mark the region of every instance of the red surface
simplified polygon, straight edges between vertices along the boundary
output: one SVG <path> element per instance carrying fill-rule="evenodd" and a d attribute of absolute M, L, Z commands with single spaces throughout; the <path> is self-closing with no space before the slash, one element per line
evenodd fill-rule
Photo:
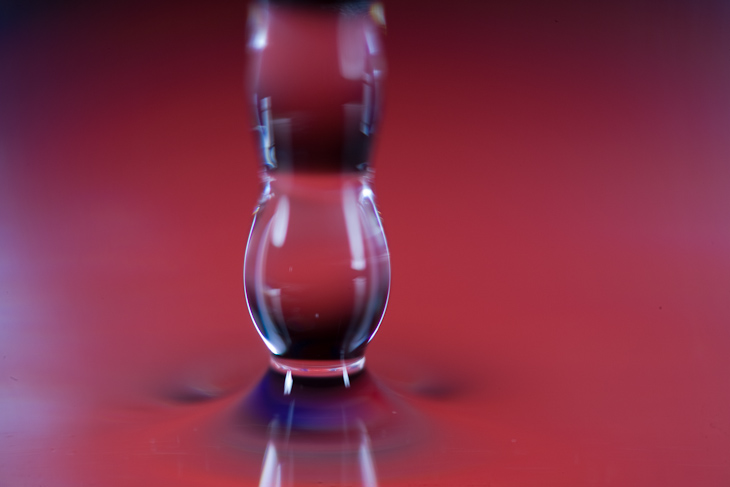
<path fill-rule="evenodd" d="M 410 405 L 411 439 L 385 449 L 371 436 L 378 485 L 727 486 L 730 482 L 730 190 L 730 97 L 730 12 L 723 2 L 614 2 L 598 8 L 583 2 L 394 2 L 387 4 L 389 72 L 387 107 L 376 156 L 376 193 L 389 240 L 393 266 L 392 294 L 386 317 L 367 354 L 370 373 Z M 0 486 L 259 485 L 265 445 L 239 432 L 230 417 L 265 371 L 268 357 L 245 310 L 241 270 L 251 211 L 257 198 L 257 167 L 243 85 L 246 6 L 221 3 L 148 7 L 140 3 L 116 7 L 83 4 L 6 9 L 0 40 Z M 324 455 L 308 466 L 325 472 L 346 471 L 338 456 Z M 316 485 L 316 471 L 301 481 Z"/>

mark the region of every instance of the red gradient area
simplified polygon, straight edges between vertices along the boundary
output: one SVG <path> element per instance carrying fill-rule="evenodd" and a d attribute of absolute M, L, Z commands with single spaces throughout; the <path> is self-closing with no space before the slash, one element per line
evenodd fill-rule
<path fill-rule="evenodd" d="M 357 402 L 342 402 L 353 432 L 341 455 L 305 453 L 308 436 L 297 432 L 290 481 L 295 485 L 335 484 L 376 485 L 726 486 L 730 481 L 730 165 L 730 50 L 730 10 L 722 1 L 613 2 L 600 6 L 578 1 L 518 2 L 423 2 L 394 0 L 386 4 L 388 71 L 385 115 L 375 148 L 375 192 L 392 257 L 392 289 L 383 324 L 367 351 L 367 368 L 375 381 Z M 0 485 L 210 486 L 259 485 L 266 477 L 267 445 L 290 449 L 266 431 L 267 410 L 289 411 L 279 397 L 259 396 L 259 420 L 240 410 L 263 386 L 268 357 L 246 311 L 242 280 L 243 251 L 258 193 L 258 165 L 244 85 L 246 5 L 224 2 L 103 4 L 37 2 L 3 8 L 0 29 Z M 316 414 L 316 392 L 293 389 Z M 389 404 L 403 420 L 381 417 Z"/>

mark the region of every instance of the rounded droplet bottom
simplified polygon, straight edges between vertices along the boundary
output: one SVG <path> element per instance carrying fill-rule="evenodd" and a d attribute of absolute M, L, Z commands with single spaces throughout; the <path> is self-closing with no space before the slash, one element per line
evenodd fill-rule
<path fill-rule="evenodd" d="M 272 355 L 270 359 L 270 364 L 272 369 L 277 372 L 295 377 L 308 378 L 333 378 L 342 377 L 345 385 L 349 385 L 349 376 L 355 375 L 364 369 L 365 357 L 361 357 L 343 360 L 306 360 L 286 359 Z"/>

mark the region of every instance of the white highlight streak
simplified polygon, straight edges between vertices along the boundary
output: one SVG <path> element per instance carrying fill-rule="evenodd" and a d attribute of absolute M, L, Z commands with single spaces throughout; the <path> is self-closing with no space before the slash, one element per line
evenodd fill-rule
<path fill-rule="evenodd" d="M 276 449 L 271 439 L 268 444 L 264 457 L 264 466 L 263 464 L 260 480 L 259 487 L 281 487 L 281 466 L 278 460 L 278 457 Z"/>
<path fill-rule="evenodd" d="M 250 44 L 251 48 L 258 50 L 263 50 L 267 46 L 268 30 L 267 26 L 259 27 L 255 33 L 252 39 Z"/>
<path fill-rule="evenodd" d="M 348 388 L 350 387 L 350 383 L 349 376 L 347 371 L 347 367 L 343 365 L 343 379 L 345 387 Z"/>
<path fill-rule="evenodd" d="M 361 472 L 362 485 L 365 487 L 377 487 L 378 485 L 374 462 L 372 456 L 369 438 L 365 429 L 362 425 L 362 433 L 359 451 L 359 461 Z"/>
<path fill-rule="evenodd" d="M 288 370 L 286 374 L 285 382 L 284 387 L 284 394 L 288 396 L 291 392 L 292 387 L 293 383 L 292 375 L 290 370 Z"/>
<path fill-rule="evenodd" d="M 280 248 L 282 247 L 285 241 L 287 233 L 289 220 L 290 208 L 289 199 L 285 196 L 281 196 L 280 200 L 277 206 L 275 213 L 272 218 L 272 243 L 275 247 Z"/>
<path fill-rule="evenodd" d="M 252 5 L 249 9 L 249 22 L 253 31 L 252 35 L 249 40 L 249 48 L 256 50 L 262 50 L 268 45 L 268 15 L 265 9 L 255 7 Z"/>
<path fill-rule="evenodd" d="M 360 225 L 360 221 L 357 201 L 352 190 L 346 190 L 343 195 L 343 209 L 351 257 L 351 268 L 354 270 L 364 270 L 366 266 L 362 231 Z"/>

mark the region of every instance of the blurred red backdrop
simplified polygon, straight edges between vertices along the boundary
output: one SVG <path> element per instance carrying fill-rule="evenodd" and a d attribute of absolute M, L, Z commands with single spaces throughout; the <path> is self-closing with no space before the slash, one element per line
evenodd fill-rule
<path fill-rule="evenodd" d="M 430 444 L 379 469 L 381 485 L 726 485 L 730 480 L 730 299 L 730 96 L 730 5 L 721 1 L 613 2 L 601 6 L 578 1 L 450 2 L 394 0 L 386 4 L 389 73 L 385 118 L 377 144 L 375 189 L 390 246 L 393 267 L 392 296 L 382 327 L 367 352 L 369 370 L 403 395 L 434 425 Z M 247 5 L 241 2 L 127 2 L 119 4 L 80 2 L 11 2 L 0 10 L 0 485 L 136 485 L 150 478 L 160 485 L 256 485 L 262 458 L 253 456 L 236 471 L 200 468 L 201 448 L 186 444 L 175 462 L 149 455 L 149 438 L 191 428 L 195 415 L 213 414 L 220 402 L 178 407 L 164 400 L 193 390 L 222 399 L 242 394 L 263 375 L 268 357 L 247 315 L 242 288 L 241 266 L 252 211 L 258 195 L 257 162 L 243 80 Z"/>

